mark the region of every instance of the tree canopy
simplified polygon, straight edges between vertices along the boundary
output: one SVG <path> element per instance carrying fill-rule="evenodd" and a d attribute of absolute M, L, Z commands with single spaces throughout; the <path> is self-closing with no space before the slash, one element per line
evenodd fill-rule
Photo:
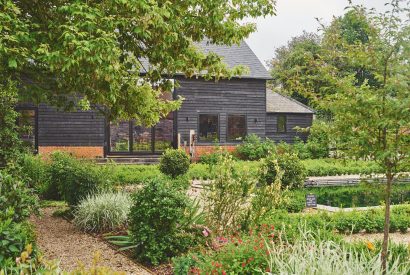
<path fill-rule="evenodd" d="M 177 72 L 190 77 L 201 74 L 207 79 L 227 78 L 246 73 L 246 68 L 242 67 L 228 68 L 220 57 L 212 53 L 204 54 L 195 47 L 195 43 L 207 39 L 210 43 L 230 45 L 234 43 L 238 43 L 255 30 L 255 24 L 240 22 L 245 18 L 272 15 L 275 11 L 275 0 L 239 0 L 235 1 L 215 0 L 204 1 L 200 0 L 169 1 L 163 0 L 68 1 L 64 0 L 36 1 L 20 0 L 0 0 L 0 81 L 5 84 L 10 77 L 19 87 L 21 98 L 36 102 L 50 102 L 56 105 L 65 106 L 95 104 L 101 106 L 109 117 L 116 118 L 134 119 L 141 124 L 154 125 L 160 117 L 177 108 L 181 101 L 166 101 L 162 94 L 170 91 L 174 82 L 170 80 Z M 80 97 L 79 103 L 74 101 Z"/>

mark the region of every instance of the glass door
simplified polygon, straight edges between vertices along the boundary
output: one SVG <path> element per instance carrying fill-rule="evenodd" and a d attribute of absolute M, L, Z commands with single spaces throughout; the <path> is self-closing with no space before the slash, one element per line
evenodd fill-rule
<path fill-rule="evenodd" d="M 129 153 L 130 151 L 130 125 L 129 121 L 120 121 L 122 122 L 114 123 L 110 123 L 110 142 L 109 144 L 110 148 L 109 152 L 118 153 Z"/>
<path fill-rule="evenodd" d="M 173 113 L 166 117 L 168 118 L 162 119 L 155 127 L 146 127 L 137 125 L 132 121 L 123 121 L 116 123 L 110 123 L 109 132 L 109 148 L 108 152 L 114 154 L 147 154 L 160 153 L 169 148 L 172 148 L 173 144 Z"/>

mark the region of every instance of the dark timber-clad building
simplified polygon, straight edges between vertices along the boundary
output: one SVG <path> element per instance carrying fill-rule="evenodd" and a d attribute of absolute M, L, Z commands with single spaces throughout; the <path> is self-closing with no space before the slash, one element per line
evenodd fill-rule
<path fill-rule="evenodd" d="M 240 78 L 233 78 L 229 80 L 207 81 L 200 77 L 187 79 L 180 75 L 174 76 L 180 85 L 174 89 L 174 97 L 181 96 L 185 99 L 180 109 L 170 114 L 154 127 L 149 128 L 137 125 L 132 121 L 124 121 L 115 124 L 108 121 L 97 111 L 62 112 L 43 104 L 36 106 L 20 104 L 17 109 L 23 114 L 19 121 L 20 125 L 30 125 L 33 130 L 22 137 L 26 142 L 31 143 L 38 153 L 47 154 L 56 150 L 67 151 L 81 157 L 100 158 L 108 156 L 154 154 L 160 153 L 165 149 L 178 146 L 194 152 L 195 156 L 211 151 L 216 143 L 231 150 L 247 135 L 255 134 L 263 138 L 268 138 L 278 141 L 293 142 L 297 136 L 302 139 L 307 138 L 296 131 L 295 126 L 306 127 L 311 125 L 314 111 L 306 106 L 292 99 L 267 90 L 265 82 L 271 78 L 268 72 L 245 42 L 238 46 L 215 46 L 204 42 L 198 46 L 205 52 L 213 52 L 221 56 L 228 66 L 243 65 L 249 68 L 250 73 Z M 196 141 L 192 147 L 192 140 Z"/>

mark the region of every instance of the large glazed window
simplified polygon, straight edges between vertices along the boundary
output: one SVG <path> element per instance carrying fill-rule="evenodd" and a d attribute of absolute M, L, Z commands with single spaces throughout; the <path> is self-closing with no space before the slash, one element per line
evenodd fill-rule
<path fill-rule="evenodd" d="M 278 115 L 277 122 L 277 132 L 282 133 L 286 133 L 286 129 L 287 119 L 286 115 Z"/>
<path fill-rule="evenodd" d="M 20 114 L 20 115 L 17 122 L 19 129 L 19 133 L 20 137 L 23 142 L 24 145 L 32 149 L 33 150 L 35 150 L 36 142 L 36 110 L 34 109 L 17 109 Z"/>
<path fill-rule="evenodd" d="M 247 133 L 246 124 L 246 116 L 244 115 L 228 115 L 228 121 L 227 136 L 227 140 L 232 142 L 241 141 L 243 140 Z"/>
<path fill-rule="evenodd" d="M 128 152 L 130 149 L 130 127 L 129 129 L 130 124 L 129 121 L 120 121 L 122 122 L 115 123 L 111 123 L 110 126 L 110 146 L 111 152 Z"/>
<path fill-rule="evenodd" d="M 200 114 L 199 117 L 199 141 L 204 142 L 211 142 L 218 141 L 219 139 L 219 126 L 218 115 L 214 114 Z"/>

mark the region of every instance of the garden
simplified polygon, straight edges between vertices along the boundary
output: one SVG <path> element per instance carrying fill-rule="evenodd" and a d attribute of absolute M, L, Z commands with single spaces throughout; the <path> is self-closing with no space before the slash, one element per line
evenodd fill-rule
<path fill-rule="evenodd" d="M 288 44 L 276 49 L 274 58 L 269 63 L 271 77 L 252 78 L 247 66 L 229 66 L 214 52 L 201 52 L 195 45 L 209 39 L 209 44 L 233 46 L 247 38 L 257 27 L 247 19 L 276 15 L 276 0 L 111 1 L 0 1 L 0 275 L 39 274 L 303 274 L 311 275 L 356 274 L 410 274 L 410 184 L 404 179 L 410 173 L 410 95 L 409 82 L 410 36 L 408 0 L 391 0 L 380 13 L 373 9 L 349 3 L 343 16 L 334 16 L 329 24 L 319 23 L 319 33 L 305 33 L 291 39 Z M 102 164 L 55 150 L 50 144 L 82 150 L 109 151 L 106 140 L 97 147 L 92 145 L 106 135 L 106 122 L 129 121 L 127 134 L 133 137 L 133 126 L 155 127 L 158 122 L 182 106 L 184 98 L 167 99 L 179 84 L 179 76 L 226 83 L 226 89 L 236 89 L 235 80 L 249 80 L 245 86 L 253 92 L 246 96 L 239 88 L 238 93 L 250 100 L 256 87 L 269 88 L 307 105 L 316 111 L 313 124 L 307 128 L 287 128 L 287 119 L 272 123 L 276 139 L 292 138 L 292 144 L 265 139 L 250 133 L 257 132 L 263 137 L 268 129 L 258 128 L 265 119 L 247 113 L 239 116 L 246 122 L 233 127 L 233 136 L 240 135 L 241 142 L 232 153 L 216 144 L 213 151 L 196 159 L 189 156 L 182 149 L 169 149 L 169 143 L 158 143 L 164 151 L 158 165 L 121 165 L 111 162 Z M 305 185 L 306 179 L 313 177 L 342 177 L 348 175 L 363 178 L 362 182 L 353 185 L 315 186 Z M 225 134 L 215 122 L 231 112 L 231 98 L 228 94 L 223 100 L 224 108 L 209 123 L 209 143 Z M 63 112 L 79 115 L 90 123 L 69 119 L 63 126 L 54 118 Z M 30 109 L 30 126 L 23 124 L 17 106 L 27 104 Z M 35 110 L 46 105 L 59 111 L 46 118 Z M 199 90 L 208 90 L 202 84 L 200 89 L 189 87 L 199 100 L 218 101 L 211 96 L 199 96 Z M 189 122 L 187 130 L 199 126 L 189 117 L 173 115 L 173 120 Z M 55 127 L 55 132 L 39 145 L 38 136 Z M 138 149 L 128 142 L 119 142 L 116 150 Z M 96 126 L 102 124 L 93 139 L 83 130 Z M 249 102 L 260 114 L 267 115 L 266 107 Z M 316 208 L 307 205 L 307 196 L 316 198 Z M 46 122 L 50 128 L 38 128 L 39 121 Z M 41 154 L 44 146 L 55 152 Z M 153 141 L 149 146 L 155 150 L 155 129 Z M 54 143 L 56 131 L 62 139 Z M 196 107 L 191 111 L 201 113 Z"/>
<path fill-rule="evenodd" d="M 365 182 L 352 186 L 303 187 L 306 177 L 312 175 L 359 174 L 380 173 L 380 168 L 372 161 L 345 159 L 300 159 L 300 145 L 277 144 L 250 136 L 232 154 L 220 149 L 201 158 L 198 163 L 192 163 L 184 151 L 171 149 L 164 152 L 159 165 L 141 165 L 99 164 L 86 160 L 77 159 L 65 153 L 57 152 L 46 158 L 25 154 L 0 174 L 2 221 L 0 232 L 2 236 L 0 261 L 6 275 L 34 271 L 39 272 L 89 272 L 93 269 L 116 275 L 115 270 L 141 274 L 253 274 L 257 273 L 328 274 L 342 270 L 347 274 L 380 274 L 380 262 L 381 240 L 371 236 L 384 230 L 383 192 L 385 183 Z M 410 183 L 394 183 L 392 194 L 391 232 L 400 240 L 389 244 L 388 274 L 407 274 L 410 270 L 410 251 L 408 246 L 410 222 Z M 71 259 L 61 258 L 61 263 L 49 258 L 63 252 L 57 246 L 71 246 L 73 236 L 85 244 L 77 243 L 74 257 L 87 262 L 79 266 Z M 340 211 L 333 213 L 305 207 L 305 194 L 316 194 L 318 204 L 352 208 L 350 212 Z M 96 259 L 89 258 L 94 254 L 83 245 L 99 242 L 93 249 L 100 249 Z M 364 206 L 380 206 L 359 211 L 354 208 Z M 57 253 L 49 255 L 53 248 Z M 85 250 L 88 256 L 80 256 Z M 306 248 L 312 252 L 306 255 Z M 40 212 L 44 216 L 36 217 Z"/>

